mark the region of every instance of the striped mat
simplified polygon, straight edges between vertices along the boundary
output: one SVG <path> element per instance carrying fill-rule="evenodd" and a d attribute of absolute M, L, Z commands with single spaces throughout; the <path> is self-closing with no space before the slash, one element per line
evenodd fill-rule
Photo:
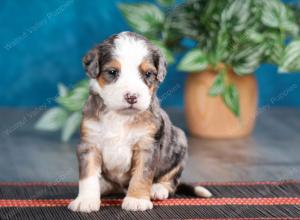
<path fill-rule="evenodd" d="M 0 183 L 0 219 L 28 219 L 32 220 L 37 219 L 78 219 L 83 220 L 87 219 L 91 220 L 96 219 L 200 219 L 300 219 L 300 181 L 284 181 L 280 182 L 244 182 L 222 183 L 200 183 L 205 186 L 215 195 L 211 198 L 207 199 L 191 197 L 183 195 L 176 195 L 169 199 L 162 201 L 154 201 L 154 209 L 142 212 L 133 212 L 123 211 L 120 207 L 123 195 L 116 195 L 102 198 L 101 208 L 100 211 L 88 214 L 84 213 L 76 213 L 69 211 L 66 207 L 72 199 L 76 197 L 78 188 L 77 184 L 73 183 Z"/>

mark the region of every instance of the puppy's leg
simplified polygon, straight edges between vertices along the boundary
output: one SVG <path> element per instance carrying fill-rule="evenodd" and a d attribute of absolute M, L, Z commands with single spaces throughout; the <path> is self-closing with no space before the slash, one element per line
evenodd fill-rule
<path fill-rule="evenodd" d="M 151 189 L 151 199 L 158 199 L 160 200 L 168 198 L 170 194 L 174 193 L 178 185 L 179 181 L 187 156 L 187 141 L 184 132 L 180 129 L 174 126 L 172 126 L 170 134 L 170 141 L 162 150 L 162 154 L 169 156 L 161 158 L 160 167 L 161 169 L 157 178 L 156 176 L 155 182 Z"/>
<path fill-rule="evenodd" d="M 112 193 L 119 193 L 123 192 L 123 189 L 114 183 L 113 183 L 106 179 L 102 176 L 100 181 L 101 189 L 101 196 L 104 195 L 108 195 Z"/>
<path fill-rule="evenodd" d="M 79 185 L 79 193 L 76 199 L 71 202 L 68 207 L 71 210 L 76 211 L 87 212 L 98 211 L 100 207 L 100 185 L 101 163 L 101 157 L 100 153 L 97 148 L 93 146 L 89 146 L 82 144 L 78 147 L 77 157 L 78 155 L 79 169 L 80 178 Z"/>
<path fill-rule="evenodd" d="M 156 200 L 163 200 L 168 198 L 170 193 L 171 194 L 174 193 L 178 184 L 179 178 L 183 169 L 183 165 L 179 164 L 157 180 L 156 183 L 153 184 L 151 188 L 151 199 Z"/>
<path fill-rule="evenodd" d="M 150 200 L 150 192 L 153 180 L 154 174 L 154 170 L 157 156 L 155 154 L 157 153 L 155 147 L 150 149 L 138 149 L 134 151 L 133 161 L 132 168 L 132 176 L 129 185 L 126 197 L 124 199 L 122 204 L 122 208 L 126 210 L 135 211 L 142 211 L 153 208 L 153 204 Z"/>

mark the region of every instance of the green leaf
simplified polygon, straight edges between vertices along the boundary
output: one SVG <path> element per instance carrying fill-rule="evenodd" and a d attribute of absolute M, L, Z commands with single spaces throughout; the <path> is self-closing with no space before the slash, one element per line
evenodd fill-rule
<path fill-rule="evenodd" d="M 281 40 L 281 36 L 277 33 L 273 31 L 269 31 L 264 34 L 265 35 L 265 39 L 263 43 L 266 47 L 265 54 L 265 58 L 266 58 L 268 63 L 273 63 L 271 64 L 280 65 L 281 63 L 282 57 L 284 53 L 285 45 L 285 43 Z"/>
<path fill-rule="evenodd" d="M 263 45 L 256 45 L 248 44 L 244 49 L 240 49 L 234 56 L 232 64 L 234 71 L 239 75 L 243 75 L 252 74 L 258 67 L 263 57 L 264 53 L 266 49 L 266 46 L 262 44 Z"/>
<path fill-rule="evenodd" d="M 232 111 L 235 116 L 239 117 L 240 115 L 240 109 L 239 98 L 239 94 L 237 89 L 236 86 L 231 84 L 226 87 L 222 95 L 224 103 L 225 103 L 228 108 Z"/>
<path fill-rule="evenodd" d="M 210 63 L 214 66 L 215 66 L 228 56 L 228 47 L 230 47 L 229 42 L 229 38 L 228 31 L 224 30 L 217 31 L 216 42 L 213 43 L 213 48 L 211 48 L 210 55 Z"/>
<path fill-rule="evenodd" d="M 88 88 L 87 81 L 81 81 L 76 87 L 67 94 L 69 95 L 58 97 L 57 102 L 62 106 L 68 110 L 72 112 L 81 111 L 87 99 L 89 92 Z"/>
<path fill-rule="evenodd" d="M 296 36 L 299 31 L 299 28 L 296 22 L 296 20 L 293 11 L 289 8 L 283 3 L 279 0 L 265 0 L 263 1 L 262 2 L 263 8 L 262 13 L 262 17 L 261 19 L 264 25 L 265 25 L 272 28 L 279 28 L 282 32 L 282 30 L 286 31 L 294 36 Z"/>
<path fill-rule="evenodd" d="M 240 32 L 247 29 L 251 14 L 251 1 L 249 0 L 236 0 L 232 1 L 224 1 L 229 3 L 228 4 L 222 11 L 221 16 L 221 21 L 223 26 L 227 26 L 233 31 Z"/>
<path fill-rule="evenodd" d="M 39 130 L 50 131 L 55 131 L 61 128 L 64 124 L 66 120 L 68 115 L 67 111 L 62 108 L 58 107 L 55 107 L 45 112 L 35 125 L 35 129 Z"/>
<path fill-rule="evenodd" d="M 215 79 L 210 89 L 209 90 L 209 95 L 212 96 L 217 96 L 223 93 L 223 92 L 225 88 L 225 70 L 222 70 L 215 78 Z"/>
<path fill-rule="evenodd" d="M 264 36 L 263 34 L 258 32 L 254 30 L 247 30 L 249 31 L 245 31 L 247 32 L 243 35 L 245 39 L 250 41 L 251 42 L 258 43 L 262 43 L 265 39 L 264 40 Z"/>
<path fill-rule="evenodd" d="M 80 81 L 74 86 L 77 87 L 81 87 L 88 88 L 89 82 L 89 80 L 85 79 Z"/>
<path fill-rule="evenodd" d="M 159 48 L 165 57 L 167 61 L 168 64 L 170 64 L 174 63 L 174 58 L 172 52 L 165 47 L 162 42 L 155 40 L 150 41 Z"/>
<path fill-rule="evenodd" d="M 273 28 L 277 28 L 281 26 L 280 25 L 282 21 L 287 15 L 286 7 L 282 5 L 282 3 L 278 0 L 264 0 L 263 2 L 262 0 L 263 7 L 264 7 L 262 11 L 262 21 L 265 25 Z"/>
<path fill-rule="evenodd" d="M 149 36 L 150 33 L 150 35 L 154 35 L 154 33 L 159 33 L 161 30 L 163 26 L 164 20 L 165 18 L 163 13 L 158 7 L 153 4 L 148 3 L 126 4 L 123 3 L 118 5 L 118 6 L 128 23 L 131 28 L 136 31 L 142 34 Z"/>
<path fill-rule="evenodd" d="M 156 2 L 162 6 L 167 7 L 169 7 L 174 3 L 176 2 L 173 0 L 156 0 Z"/>
<path fill-rule="evenodd" d="M 200 49 L 194 49 L 186 54 L 181 61 L 178 66 L 178 69 L 181 71 L 192 72 L 201 71 L 207 68 L 208 64 L 207 57 Z"/>
<path fill-rule="evenodd" d="M 66 96 L 68 93 L 68 89 L 64 84 L 60 83 L 58 85 L 58 90 L 59 96 Z"/>
<path fill-rule="evenodd" d="M 76 131 L 79 128 L 82 116 L 81 112 L 75 112 L 69 116 L 62 130 L 62 141 L 67 142 L 71 137 Z"/>
<path fill-rule="evenodd" d="M 300 40 L 296 40 L 289 43 L 289 45 L 285 48 L 284 52 L 284 56 L 283 54 L 281 64 L 279 68 L 279 72 L 291 72 L 300 71 Z"/>

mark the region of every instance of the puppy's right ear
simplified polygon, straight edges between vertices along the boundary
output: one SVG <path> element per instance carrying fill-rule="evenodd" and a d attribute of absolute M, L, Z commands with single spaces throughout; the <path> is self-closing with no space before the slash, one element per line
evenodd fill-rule
<path fill-rule="evenodd" d="M 83 58 L 83 65 L 87 75 L 91 78 L 95 78 L 99 75 L 100 71 L 100 57 L 99 50 L 97 48 L 90 50 Z"/>

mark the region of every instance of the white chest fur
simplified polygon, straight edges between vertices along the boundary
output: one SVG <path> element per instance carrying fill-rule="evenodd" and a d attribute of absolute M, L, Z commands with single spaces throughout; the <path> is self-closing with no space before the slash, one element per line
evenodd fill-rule
<path fill-rule="evenodd" d="M 132 153 L 133 146 L 137 143 L 139 139 L 145 135 L 145 130 L 132 127 L 128 126 L 133 117 L 118 114 L 113 112 L 109 112 L 102 115 L 100 121 L 89 121 L 85 122 L 85 126 L 89 129 L 89 139 L 92 143 L 96 145 L 102 154 L 103 165 L 108 173 L 110 177 L 119 182 L 124 182 L 125 175 L 129 170 L 131 166 L 132 157 Z"/>

